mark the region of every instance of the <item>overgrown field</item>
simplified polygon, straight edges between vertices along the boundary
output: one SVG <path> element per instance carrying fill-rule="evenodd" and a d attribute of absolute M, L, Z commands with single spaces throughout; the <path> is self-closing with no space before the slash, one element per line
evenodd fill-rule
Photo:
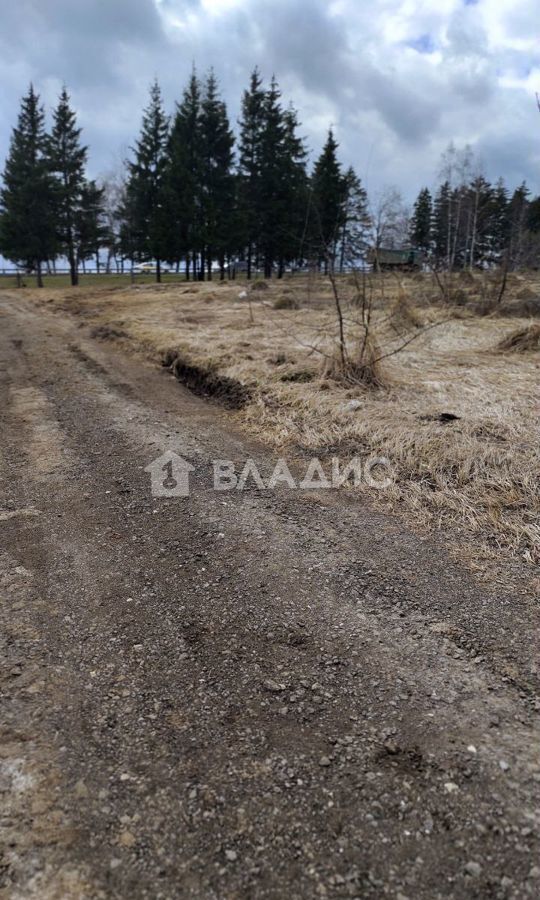
<path fill-rule="evenodd" d="M 114 272 L 108 273 L 99 273 L 79 274 L 79 286 L 84 288 L 91 287 L 129 286 L 133 283 L 138 284 L 155 284 L 155 275 L 148 273 L 136 273 L 132 276 L 128 273 L 118 273 Z M 4 274 L 0 273 L 0 289 L 11 289 L 21 286 L 27 288 L 36 287 L 36 275 L 21 274 L 18 281 L 16 274 Z M 59 274 L 43 274 L 44 289 L 61 289 L 70 287 L 70 278 L 68 274 L 63 273 Z M 163 273 L 162 278 L 164 283 L 178 282 L 178 276 L 174 274 Z"/>
<path fill-rule="evenodd" d="M 501 310 L 490 312 L 489 298 L 499 294 L 499 285 L 485 277 L 454 279 L 446 297 L 430 276 L 380 277 L 368 287 L 371 310 L 370 331 L 379 383 L 371 386 L 340 379 L 334 363 L 339 346 L 334 292 L 328 279 L 303 277 L 251 287 L 233 282 L 94 289 L 30 292 L 35 302 L 79 317 L 93 329 L 94 337 L 114 339 L 127 350 L 175 364 L 178 376 L 203 392 L 214 393 L 233 407 L 236 419 L 270 445 L 292 455 L 387 456 L 396 472 L 393 487 L 375 493 L 375 502 L 400 510 L 423 526 L 445 528 L 457 536 L 475 535 L 474 542 L 463 541 L 473 562 L 476 554 L 495 554 L 500 547 L 533 562 L 540 556 L 539 471 L 540 356 L 537 339 L 505 350 L 498 347 L 512 332 L 529 329 L 530 315 L 519 315 L 540 291 L 540 278 L 511 275 Z M 360 321 L 367 288 L 349 276 L 338 280 L 337 289 L 344 316 L 348 354 L 354 358 L 364 334 Z"/>

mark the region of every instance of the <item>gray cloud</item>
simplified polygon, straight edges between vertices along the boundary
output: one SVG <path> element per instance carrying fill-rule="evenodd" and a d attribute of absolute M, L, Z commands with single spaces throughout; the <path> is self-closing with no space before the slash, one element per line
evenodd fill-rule
<path fill-rule="evenodd" d="M 512 185 L 526 178 L 535 192 L 540 189 L 539 117 L 534 105 L 535 73 L 540 89 L 540 58 L 534 38 L 537 17 L 536 0 L 482 0 L 470 7 L 461 0 L 427 0 L 413 9 L 405 0 L 373 0 L 369 5 L 350 0 L 140 0 L 20 0 L 4 9 L 0 42 L 0 157 L 4 157 L 21 96 L 32 79 L 48 107 L 53 103 L 64 80 L 70 90 L 90 149 L 93 175 L 120 161 L 136 134 L 151 79 L 159 77 L 170 110 L 181 91 L 194 61 L 201 72 L 214 65 L 234 122 L 238 114 L 241 94 L 256 63 L 267 78 L 276 73 L 286 102 L 294 99 L 309 145 L 316 154 L 331 122 L 335 126 L 345 164 L 353 164 L 374 190 L 389 182 L 400 182 L 406 196 L 412 197 L 422 184 L 434 181 L 440 154 L 449 141 L 477 145 L 490 176 L 504 175 Z"/>

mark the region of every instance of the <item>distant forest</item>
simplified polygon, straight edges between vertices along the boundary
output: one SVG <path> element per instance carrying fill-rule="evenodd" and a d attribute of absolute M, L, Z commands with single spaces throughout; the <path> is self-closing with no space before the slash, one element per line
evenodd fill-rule
<path fill-rule="evenodd" d="M 451 144 L 443 157 L 437 189 L 422 188 L 411 212 L 407 209 L 397 188 L 390 188 L 369 199 L 357 172 L 341 165 L 333 130 L 311 169 L 295 108 L 284 105 L 275 78 L 266 86 L 256 68 L 242 97 L 238 132 L 235 136 L 213 71 L 201 80 L 194 70 L 172 116 L 167 115 L 157 81 L 152 86 L 139 133 L 122 172 L 94 181 L 86 175 L 88 154 L 66 88 L 62 91 L 48 131 L 44 109 L 32 85 L 23 99 L 5 165 L 0 196 L 0 252 L 23 270 L 36 272 L 40 284 L 44 270 L 53 270 L 57 260 L 67 260 L 73 285 L 87 260 L 109 271 L 151 260 L 159 282 L 164 264 L 194 280 L 229 277 L 237 271 L 269 277 L 307 266 L 328 273 L 360 264 L 369 249 L 376 260 L 377 249 L 410 247 L 424 252 L 427 265 L 437 269 L 489 267 L 502 264 L 511 269 L 538 264 L 540 256 L 540 197 L 533 198 L 524 183 L 510 193 L 502 179 L 492 184 L 484 177 L 469 147 L 459 151 Z"/>

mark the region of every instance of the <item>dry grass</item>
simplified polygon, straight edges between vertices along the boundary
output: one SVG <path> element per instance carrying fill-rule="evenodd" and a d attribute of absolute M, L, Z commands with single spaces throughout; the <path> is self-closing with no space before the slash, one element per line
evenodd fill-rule
<path fill-rule="evenodd" d="M 498 345 L 499 350 L 515 352 L 528 352 L 540 350 L 540 325 L 532 323 L 524 328 L 516 329 L 500 341 Z"/>
<path fill-rule="evenodd" d="M 356 335 L 356 339 L 349 342 L 347 356 L 343 358 L 339 342 L 333 341 L 332 346 L 332 354 L 324 353 L 322 362 L 321 371 L 323 379 L 332 381 L 343 386 L 377 389 L 384 387 L 384 374 L 381 359 L 384 352 L 378 342 L 374 331 Z"/>
<path fill-rule="evenodd" d="M 422 327 L 442 314 L 428 304 L 436 292 L 430 279 L 414 276 L 401 280 L 386 278 L 376 298 L 375 331 L 370 352 L 384 388 L 373 389 L 338 377 L 334 369 L 337 335 L 331 287 L 327 280 L 294 279 L 294 295 L 302 303 L 302 309 L 275 308 L 277 301 L 291 291 L 291 283 L 272 283 L 269 289 L 239 300 L 242 285 L 199 285 L 102 292 L 58 292 L 51 303 L 84 318 L 94 327 L 106 326 L 128 335 L 120 339 L 158 359 L 173 348 L 183 360 L 244 385 L 250 401 L 234 415 L 269 444 L 291 454 L 358 456 L 387 455 L 397 476 L 392 487 L 377 494 L 376 501 L 410 515 L 419 523 L 475 536 L 474 548 L 506 548 L 530 561 L 540 557 L 538 415 L 540 411 L 538 384 L 540 365 L 531 353 L 502 354 L 496 347 L 517 320 L 491 316 L 479 318 L 467 310 L 443 311 L 448 321 L 426 331 Z M 356 285 L 350 277 L 339 284 L 345 299 L 349 356 L 354 361 L 362 335 L 355 307 Z M 460 282 L 472 295 L 483 296 L 477 276 Z M 415 339 L 399 353 L 376 361 L 411 337 Z M 459 418 L 446 423 L 439 419 L 440 413 L 452 413 Z M 512 292 L 524 287 L 523 279 L 513 278 Z"/>

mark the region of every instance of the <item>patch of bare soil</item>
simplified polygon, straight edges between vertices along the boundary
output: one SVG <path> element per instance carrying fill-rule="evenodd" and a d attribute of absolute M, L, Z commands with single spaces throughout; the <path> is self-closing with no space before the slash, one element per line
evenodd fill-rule
<path fill-rule="evenodd" d="M 249 402 L 250 392 L 241 382 L 227 376 L 218 374 L 215 370 L 196 365 L 177 355 L 176 355 L 170 366 L 172 372 L 177 379 L 196 394 L 217 399 L 225 405 L 234 409 L 242 408 Z"/>

